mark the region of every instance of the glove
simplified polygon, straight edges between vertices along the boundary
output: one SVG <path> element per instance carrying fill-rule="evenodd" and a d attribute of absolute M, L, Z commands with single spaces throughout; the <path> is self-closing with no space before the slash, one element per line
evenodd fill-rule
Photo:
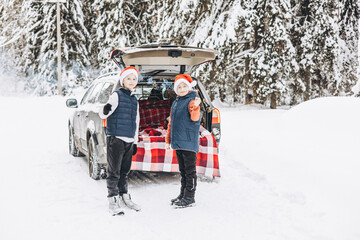
<path fill-rule="evenodd" d="M 103 114 L 106 115 L 111 111 L 112 105 L 108 103 L 108 104 L 105 105 L 103 109 Z"/>
<path fill-rule="evenodd" d="M 137 152 L 137 144 L 134 144 L 133 147 L 133 151 L 132 155 L 134 156 Z"/>

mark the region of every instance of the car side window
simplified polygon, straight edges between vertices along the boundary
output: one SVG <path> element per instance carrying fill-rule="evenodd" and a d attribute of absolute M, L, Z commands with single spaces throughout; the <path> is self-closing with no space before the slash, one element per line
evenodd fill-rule
<path fill-rule="evenodd" d="M 114 85 L 113 83 L 107 82 L 103 85 L 103 87 L 100 93 L 98 100 L 99 103 L 104 104 L 108 101 L 110 95 L 111 95 Z"/>
<path fill-rule="evenodd" d="M 103 83 L 99 83 L 95 85 L 94 89 L 91 93 L 86 101 L 86 102 L 91 104 L 95 103 L 99 95 L 103 85 Z"/>
<path fill-rule="evenodd" d="M 81 105 L 85 104 L 86 101 L 90 94 L 94 88 L 94 85 L 92 85 L 86 92 L 83 97 L 80 104 Z"/>

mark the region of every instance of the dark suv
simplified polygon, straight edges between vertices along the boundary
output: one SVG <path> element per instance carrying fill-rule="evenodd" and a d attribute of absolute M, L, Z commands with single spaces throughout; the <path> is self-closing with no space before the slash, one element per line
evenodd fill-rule
<path fill-rule="evenodd" d="M 190 74 L 192 68 L 197 65 L 217 59 L 217 52 L 210 49 L 204 49 L 184 46 L 154 45 L 147 45 L 134 48 L 113 51 L 111 57 L 117 65 L 121 68 L 128 66 L 134 66 L 139 70 L 140 74 L 138 84 L 135 90 L 135 95 L 139 101 L 140 119 L 140 130 L 150 130 L 159 127 L 163 129 L 167 129 L 167 117 L 169 116 L 172 102 L 177 96 L 173 90 L 173 84 L 175 76 L 182 73 L 186 73 Z M 98 114 L 108 99 L 111 93 L 120 88 L 119 81 L 119 72 L 114 72 L 97 77 L 93 82 L 84 95 L 79 103 L 76 98 L 68 99 L 66 104 L 72 111 L 68 121 L 69 137 L 69 152 L 74 156 L 88 156 L 89 170 L 89 175 L 94 179 L 99 179 L 106 174 L 106 120 L 102 120 Z M 201 105 L 201 125 L 213 135 L 216 141 L 216 145 L 219 144 L 221 135 L 220 126 L 220 114 L 218 109 L 214 108 L 207 94 L 203 85 L 199 81 L 195 89 L 202 101 Z"/>

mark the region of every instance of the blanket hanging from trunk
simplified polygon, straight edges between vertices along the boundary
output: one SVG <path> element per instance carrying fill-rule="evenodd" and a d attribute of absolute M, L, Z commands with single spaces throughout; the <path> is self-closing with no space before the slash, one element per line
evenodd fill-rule
<path fill-rule="evenodd" d="M 175 172 L 179 171 L 175 150 L 165 150 L 165 140 L 166 130 L 161 127 L 155 129 L 147 128 L 140 132 L 137 153 L 132 159 L 132 163 L 131 170 L 150 171 Z M 197 174 L 216 177 L 220 177 L 218 154 L 218 150 L 215 138 L 208 130 L 201 126 L 200 128 L 199 151 L 197 155 L 197 162 L 196 166 Z"/>

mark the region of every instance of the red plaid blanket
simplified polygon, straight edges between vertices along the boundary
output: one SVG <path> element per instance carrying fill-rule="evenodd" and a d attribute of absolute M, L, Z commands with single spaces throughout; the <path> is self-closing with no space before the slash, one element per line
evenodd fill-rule
<path fill-rule="evenodd" d="M 165 139 L 166 131 L 163 127 L 157 129 L 146 129 L 140 132 L 137 153 L 132 159 L 132 165 L 131 170 L 152 171 L 179 172 L 175 149 L 165 150 Z M 217 145 L 214 136 L 204 128 L 200 128 L 199 152 L 197 155 L 197 162 L 196 166 L 197 174 L 218 177 L 220 177 L 218 155 Z"/>
<path fill-rule="evenodd" d="M 167 127 L 167 122 L 166 118 L 170 116 L 171 103 L 170 100 L 153 101 L 145 100 L 140 100 L 139 102 L 140 124 L 140 130 L 150 127 L 155 128 L 161 126 L 166 129 Z"/>
<path fill-rule="evenodd" d="M 170 109 L 141 109 L 139 110 L 140 116 L 140 131 L 144 128 L 151 127 L 155 128 L 159 126 L 166 128 L 167 124 L 167 122 L 166 118 L 170 116 Z"/>
<path fill-rule="evenodd" d="M 165 108 L 170 109 L 172 104 L 171 101 L 172 100 L 159 100 L 155 101 L 147 100 L 139 100 L 139 105 L 140 109 L 146 109 Z"/>

